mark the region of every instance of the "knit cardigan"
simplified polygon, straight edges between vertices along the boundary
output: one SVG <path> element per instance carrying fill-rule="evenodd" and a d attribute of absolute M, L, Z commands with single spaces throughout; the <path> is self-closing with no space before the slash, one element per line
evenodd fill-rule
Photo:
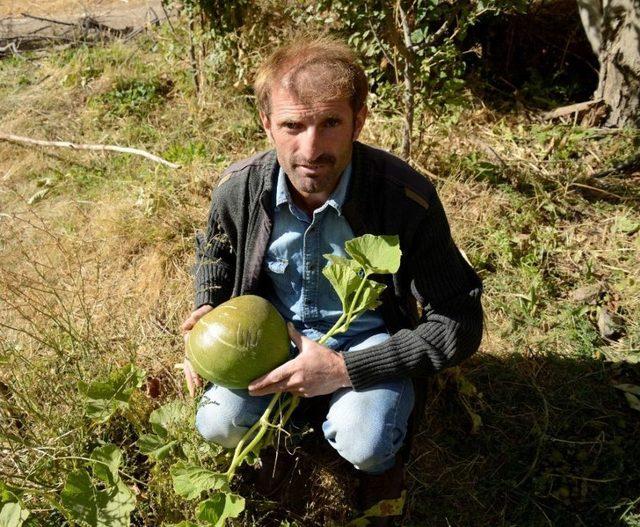
<path fill-rule="evenodd" d="M 391 378 L 403 377 L 422 378 L 460 362 L 478 349 L 482 336 L 483 316 L 481 304 L 482 285 L 479 278 L 453 242 L 444 210 L 435 189 L 429 180 L 400 159 L 384 151 L 355 141 L 352 158 L 352 175 L 343 212 L 355 235 L 398 235 L 402 252 L 401 264 L 397 274 L 372 277 L 388 285 L 382 295 L 381 314 L 392 337 L 381 344 L 343 354 L 347 370 L 354 389 L 361 390 Z M 279 168 L 275 151 L 270 150 L 235 164 L 227 169 L 213 192 L 206 234 L 197 236 L 195 276 L 195 308 L 208 304 L 215 306 L 237 295 L 254 294 L 263 296 L 269 284 L 263 272 L 263 260 L 269 241 L 273 218 L 272 199 Z"/>

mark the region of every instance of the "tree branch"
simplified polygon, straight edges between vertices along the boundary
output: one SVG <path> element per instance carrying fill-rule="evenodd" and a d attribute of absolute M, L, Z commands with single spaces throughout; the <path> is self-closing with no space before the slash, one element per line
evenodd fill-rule
<path fill-rule="evenodd" d="M 26 144 L 42 146 L 49 146 L 67 148 L 78 150 L 107 151 L 111 151 L 136 155 L 144 157 L 154 162 L 162 164 L 171 168 L 180 168 L 180 165 L 168 161 L 158 156 L 139 149 L 128 147 L 122 147 L 114 145 L 94 144 L 79 144 L 63 141 L 47 141 L 34 139 L 0 132 L 0 142 L 1 140 L 22 144 Z"/>
<path fill-rule="evenodd" d="M 76 24 L 59 20 L 48 18 L 32 15 L 24 12 L 20 14 L 24 17 L 40 21 L 49 22 L 62 25 L 71 26 L 76 26 Z"/>

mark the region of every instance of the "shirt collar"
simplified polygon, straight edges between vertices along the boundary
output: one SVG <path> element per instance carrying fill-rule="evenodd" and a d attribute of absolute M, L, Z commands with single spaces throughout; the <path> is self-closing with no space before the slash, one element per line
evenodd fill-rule
<path fill-rule="evenodd" d="M 323 210 L 328 206 L 333 207 L 341 216 L 342 207 L 345 201 L 352 172 L 352 164 L 350 162 L 341 175 L 338 185 L 334 190 L 325 203 L 318 210 Z M 277 180 L 276 189 L 276 207 L 286 204 L 294 205 L 287 183 L 287 178 L 282 167 L 280 167 Z"/>

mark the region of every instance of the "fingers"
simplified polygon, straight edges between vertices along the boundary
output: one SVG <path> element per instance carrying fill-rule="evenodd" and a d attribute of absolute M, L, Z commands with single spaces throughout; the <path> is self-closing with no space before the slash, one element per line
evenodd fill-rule
<path fill-rule="evenodd" d="M 192 329 L 198 319 L 195 318 L 193 312 L 183 323 L 180 328 L 183 333 L 185 333 Z"/>
<path fill-rule="evenodd" d="M 181 326 L 181 329 L 183 333 L 187 332 L 193 328 L 193 327 L 200 318 L 213 309 L 213 306 L 206 304 L 201 306 L 190 314 L 190 316 L 185 320 Z"/>
<path fill-rule="evenodd" d="M 194 371 L 192 366 L 189 361 L 185 358 L 184 365 L 184 372 L 188 390 L 191 397 L 195 397 L 196 388 L 203 386 L 202 380 L 196 372 Z"/>
<path fill-rule="evenodd" d="M 213 306 L 206 304 L 193 311 L 190 315 L 183 323 L 180 328 L 183 333 L 183 337 L 186 345 L 189 332 L 201 317 L 213 309 Z M 185 358 L 184 363 L 184 372 L 188 390 L 191 397 L 194 397 L 196 392 L 196 388 L 204 386 L 202 380 L 193 369 L 189 361 Z"/>
<path fill-rule="evenodd" d="M 287 325 L 289 336 L 293 343 L 299 348 L 301 344 L 302 340 L 302 335 L 296 330 L 294 325 L 290 322 L 288 322 Z"/>
<path fill-rule="evenodd" d="M 289 378 L 282 382 L 268 385 L 258 390 L 252 391 L 249 392 L 251 396 L 260 396 L 273 394 L 277 393 L 286 392 L 303 397 L 308 397 L 310 396 L 303 387 L 294 385 L 293 386 Z"/>
<path fill-rule="evenodd" d="M 295 359 L 294 359 L 273 370 L 267 374 L 251 382 L 248 387 L 249 393 L 256 396 L 279 392 L 280 391 L 288 391 L 289 383 L 291 377 L 293 373 Z"/>
<path fill-rule="evenodd" d="M 191 397 L 195 397 L 195 384 L 192 376 L 192 372 L 189 364 L 187 360 L 185 360 L 183 369 L 187 385 L 188 391 Z"/>

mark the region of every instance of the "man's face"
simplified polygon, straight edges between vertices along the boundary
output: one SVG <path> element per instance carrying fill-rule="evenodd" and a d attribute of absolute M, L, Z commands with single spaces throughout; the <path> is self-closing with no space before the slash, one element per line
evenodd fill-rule
<path fill-rule="evenodd" d="M 353 142 L 357 139 L 364 123 L 367 111 L 366 105 L 355 116 L 348 99 L 338 99 L 309 103 L 303 103 L 284 88 L 276 88 L 271 94 L 271 115 L 260 114 L 264 128 L 276 149 L 278 160 L 294 187 L 304 198 L 319 197 L 326 199 L 337 185 L 340 175 L 350 161 Z"/>

